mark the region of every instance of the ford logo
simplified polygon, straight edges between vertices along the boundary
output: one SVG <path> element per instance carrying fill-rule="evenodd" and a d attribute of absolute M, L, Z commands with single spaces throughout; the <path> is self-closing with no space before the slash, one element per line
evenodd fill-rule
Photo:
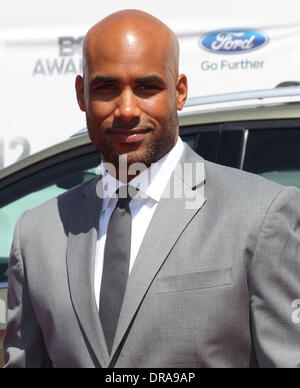
<path fill-rule="evenodd" d="M 258 30 L 250 29 L 245 30 L 239 29 L 232 29 L 228 30 L 220 30 L 212 32 L 207 33 L 199 38 L 199 43 L 200 47 L 211 52 L 219 54 L 240 54 L 253 51 L 258 49 L 264 46 L 268 43 L 269 39 L 266 33 Z"/>

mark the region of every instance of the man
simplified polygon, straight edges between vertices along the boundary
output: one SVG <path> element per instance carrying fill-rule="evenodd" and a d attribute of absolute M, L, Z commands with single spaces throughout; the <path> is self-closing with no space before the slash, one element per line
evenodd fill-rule
<path fill-rule="evenodd" d="M 9 318 L 5 340 L 6 367 L 220 367 L 300 367 L 300 325 L 292 319 L 294 302 L 300 295 L 300 195 L 297 189 L 283 187 L 247 173 L 206 162 L 181 141 L 178 135 L 177 110 L 181 110 L 187 97 L 187 78 L 178 74 L 178 44 L 174 33 L 156 18 L 140 11 L 128 10 L 108 16 L 89 31 L 84 42 L 84 75 L 75 79 L 79 107 L 85 112 L 90 137 L 102 156 L 102 175 L 23 215 L 17 224 L 10 257 L 8 302 Z M 121 190 L 137 189 L 122 201 Z"/>

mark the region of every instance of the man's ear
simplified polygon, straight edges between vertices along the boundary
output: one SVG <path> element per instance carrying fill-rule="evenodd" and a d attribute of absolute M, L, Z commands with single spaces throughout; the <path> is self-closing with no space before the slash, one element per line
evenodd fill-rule
<path fill-rule="evenodd" d="M 188 84 L 186 75 L 182 74 L 180 75 L 179 75 L 177 79 L 176 94 L 177 106 L 177 110 L 182 110 L 187 98 L 188 90 Z"/>
<path fill-rule="evenodd" d="M 75 86 L 76 90 L 77 99 L 78 103 L 79 106 L 82 111 L 85 111 L 84 92 L 84 81 L 82 76 L 78 75 L 76 78 Z"/>

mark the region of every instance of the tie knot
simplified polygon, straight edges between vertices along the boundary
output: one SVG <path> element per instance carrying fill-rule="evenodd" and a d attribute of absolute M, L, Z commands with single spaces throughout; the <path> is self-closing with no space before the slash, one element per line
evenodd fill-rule
<path fill-rule="evenodd" d="M 132 199 L 136 196 L 138 189 L 133 186 L 129 185 L 125 185 L 127 186 L 121 186 L 118 190 L 117 192 L 118 196 L 118 200 L 117 207 L 122 208 L 120 209 L 126 208 L 128 207 L 131 200 Z"/>

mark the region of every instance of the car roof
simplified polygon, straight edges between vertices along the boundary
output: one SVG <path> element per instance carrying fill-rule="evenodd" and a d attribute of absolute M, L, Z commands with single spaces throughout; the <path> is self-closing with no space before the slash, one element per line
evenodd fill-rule
<path fill-rule="evenodd" d="M 199 122 L 200 124 L 211 123 L 219 123 L 225 121 L 234 121 L 257 120 L 295 118 L 299 118 L 300 86 L 298 82 L 285 82 L 289 85 L 292 84 L 296 86 L 277 87 L 272 89 L 256 90 L 212 95 L 189 98 L 185 105 L 185 108 L 180 116 L 181 122 L 185 125 L 193 125 Z"/>
<path fill-rule="evenodd" d="M 189 98 L 185 105 L 186 107 L 193 106 L 207 105 L 210 104 L 226 102 L 233 102 L 237 101 L 239 102 L 247 100 L 264 100 L 272 98 L 282 98 L 289 97 L 287 98 L 296 97 L 299 101 L 300 95 L 300 82 L 294 82 L 294 85 L 290 86 L 291 83 L 285 82 L 276 87 L 277 88 L 269 89 L 255 90 L 226 93 L 197 97 Z"/>

